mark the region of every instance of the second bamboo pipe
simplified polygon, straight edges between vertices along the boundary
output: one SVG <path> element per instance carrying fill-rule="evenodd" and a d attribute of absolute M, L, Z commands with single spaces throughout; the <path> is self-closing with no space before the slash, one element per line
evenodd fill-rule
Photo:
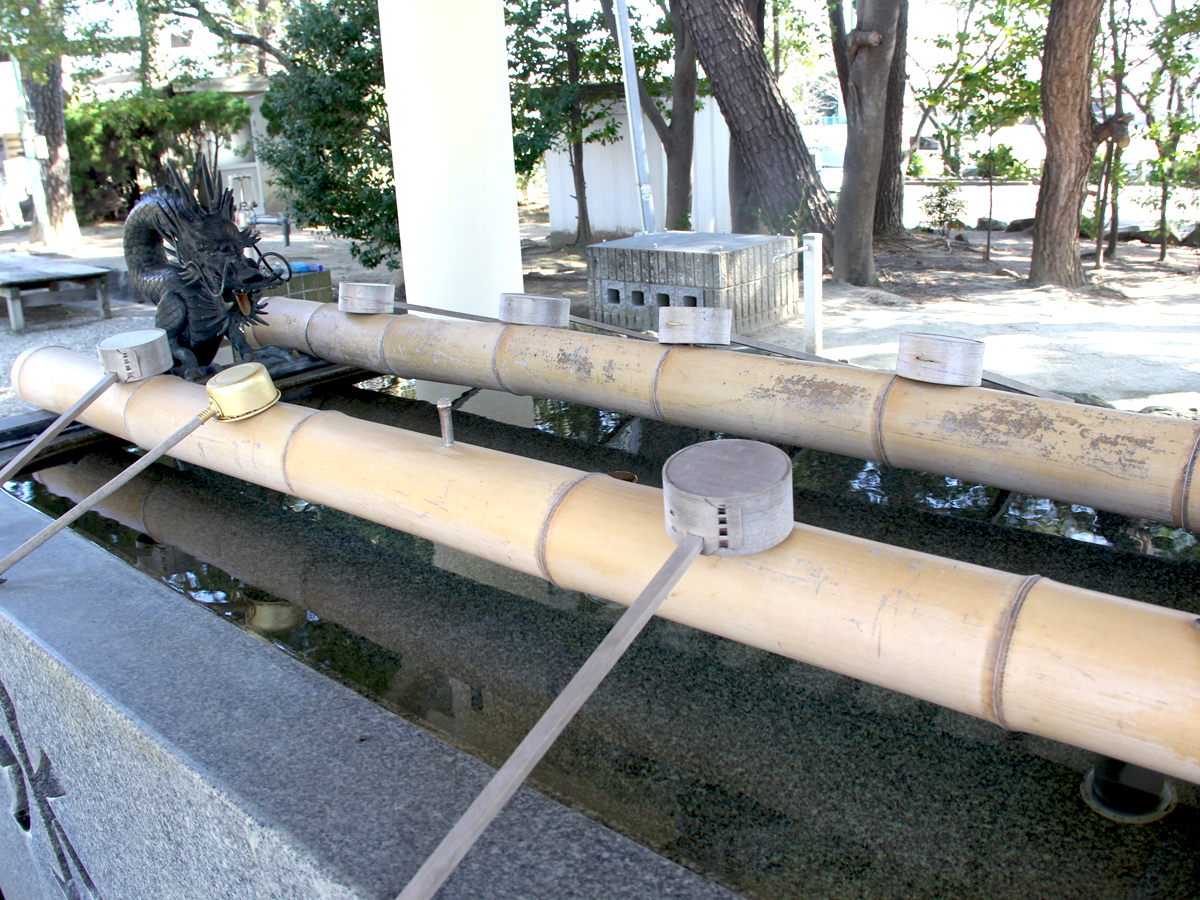
<path fill-rule="evenodd" d="M 1009 394 L 982 388 L 933 385 L 870 370 L 685 346 L 674 347 L 559 329 L 429 319 L 409 314 L 352 316 L 339 312 L 336 305 L 272 297 L 266 324 L 253 326 L 255 340 L 297 349 L 334 362 L 397 375 L 574 402 L 693 427 L 825 451 L 953 477 L 1193 529 L 1200 528 L 1200 490 L 1193 486 L 1200 436 L 1200 423 Z"/>
<path fill-rule="evenodd" d="M 1021 731 L 1038 734 L 1200 784 L 1200 634 L 1194 616 L 1042 579 L 1013 575 L 796 524 L 791 537 L 773 549 L 747 558 L 700 558 L 660 609 L 668 619 L 899 691 Z M 447 449 L 440 440 L 325 412 L 279 404 L 256 418 L 236 423 L 214 423 L 183 441 L 172 456 L 388 525 L 577 590 L 629 604 L 675 546 L 664 529 L 660 490 L 458 443 Z M 116 385 L 82 416 L 88 424 L 147 447 L 175 429 L 204 395 L 203 387 L 161 376 L 136 386 Z M 61 409 L 97 378 L 98 362 L 60 348 L 45 348 L 22 355 L 14 366 L 13 383 L 21 399 L 47 409 Z"/>

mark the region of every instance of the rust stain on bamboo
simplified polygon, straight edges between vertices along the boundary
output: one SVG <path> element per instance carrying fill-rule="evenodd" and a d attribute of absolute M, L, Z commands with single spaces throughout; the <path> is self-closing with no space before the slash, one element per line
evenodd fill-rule
<path fill-rule="evenodd" d="M 1136 479 L 1145 478 L 1149 473 L 1148 458 L 1159 452 L 1154 437 L 1102 430 L 1107 423 L 1103 421 L 1084 421 L 1072 416 L 1053 416 L 1034 404 L 1010 401 L 961 411 L 945 410 L 939 424 L 944 433 L 958 435 L 971 444 L 983 448 L 1003 448 L 1019 444 L 1045 459 L 1060 458 L 1072 467 L 1078 466 L 1109 474 Z M 1068 439 L 1078 437 L 1078 453 L 1071 453 L 1053 438 Z"/>
<path fill-rule="evenodd" d="M 564 349 L 559 349 L 555 364 L 557 368 L 569 370 L 572 374 L 579 375 L 585 378 L 590 378 L 593 369 L 593 365 L 585 348 L 579 347 L 570 352 Z"/>
<path fill-rule="evenodd" d="M 959 412 L 952 409 L 944 410 L 940 423 L 940 429 L 946 433 L 958 435 L 968 441 L 981 447 L 997 447 L 1006 446 L 1014 442 L 1031 443 L 1036 439 L 1037 452 L 1045 458 L 1053 455 L 1052 447 L 1044 441 L 1047 434 L 1059 434 L 1058 421 L 1034 406 L 1007 402 L 997 402 L 987 407 L 976 407 Z"/>
<path fill-rule="evenodd" d="M 874 394 L 870 389 L 827 379 L 822 379 L 800 374 L 788 376 L 775 376 L 770 386 L 757 387 L 747 392 L 747 399 L 762 402 L 780 401 L 793 408 L 825 407 L 837 408 L 868 400 Z"/>

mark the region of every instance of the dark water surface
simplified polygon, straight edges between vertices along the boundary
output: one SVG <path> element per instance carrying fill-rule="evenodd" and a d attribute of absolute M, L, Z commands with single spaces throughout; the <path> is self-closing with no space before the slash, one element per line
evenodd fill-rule
<path fill-rule="evenodd" d="M 967 716 L 666 621 L 654 620 L 533 774 L 536 787 L 750 898 L 1200 898 L 1200 823 L 1194 786 L 1176 783 L 1182 802 L 1165 821 L 1125 827 L 1094 815 L 1080 799 L 1080 782 L 1092 755 L 1042 738 L 1013 734 Z M 624 609 L 355 517 L 190 466 L 157 465 L 77 524 L 77 530 L 205 607 L 493 765 L 503 761 Z M 976 563 L 1047 577 L 1200 613 L 1200 551 L 1189 533 L 1075 506 L 811 451 L 794 451 L 799 521 Z M 554 401 L 535 401 L 530 429 L 456 412 L 458 440 L 597 471 L 630 470 L 652 485 L 669 453 L 712 435 Z M 132 462 L 131 452 L 114 448 L 6 485 L 7 490 L 53 516 Z M 436 413 L 396 379 L 374 379 L 374 393 L 352 390 L 310 403 L 416 430 L 436 432 Z"/>

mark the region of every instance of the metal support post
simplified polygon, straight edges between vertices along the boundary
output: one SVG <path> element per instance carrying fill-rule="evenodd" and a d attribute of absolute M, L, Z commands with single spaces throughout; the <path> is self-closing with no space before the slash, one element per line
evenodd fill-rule
<path fill-rule="evenodd" d="M 821 355 L 823 347 L 823 334 L 822 317 L 823 313 L 822 276 L 824 263 L 823 254 L 823 235 L 819 233 L 807 233 L 802 236 L 801 258 L 802 262 L 804 301 L 804 349 L 807 354 Z"/>
<path fill-rule="evenodd" d="M 645 137 L 641 111 L 637 72 L 633 52 L 628 10 L 626 0 L 616 0 L 617 34 L 620 46 L 626 107 L 629 119 L 629 130 L 638 182 L 643 228 L 644 233 L 656 230 Z"/>

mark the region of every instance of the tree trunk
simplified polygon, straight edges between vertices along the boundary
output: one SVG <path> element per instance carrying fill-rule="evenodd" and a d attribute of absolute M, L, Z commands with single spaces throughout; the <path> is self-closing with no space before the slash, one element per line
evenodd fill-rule
<path fill-rule="evenodd" d="M 1105 211 L 1108 203 L 1108 191 L 1111 180 L 1111 175 L 1114 156 L 1115 142 L 1109 140 L 1106 145 L 1105 159 L 1101 169 L 1098 187 L 1095 220 L 1095 254 L 1094 268 L 1100 271 L 1104 266 L 1104 251 L 1103 244 Z"/>
<path fill-rule="evenodd" d="M 1116 0 L 1109 0 L 1109 32 L 1112 45 L 1114 93 L 1114 116 L 1119 119 L 1123 117 L 1124 81 L 1128 42 L 1127 31 L 1118 21 L 1116 15 Z M 1108 241 L 1108 259 L 1115 260 L 1118 254 L 1119 198 L 1121 183 L 1123 144 L 1114 141 L 1115 146 L 1112 162 L 1109 168 L 1109 182 L 1111 194 L 1111 229 Z"/>
<path fill-rule="evenodd" d="M 1169 166 L 1164 166 L 1162 172 L 1162 180 L 1159 210 L 1160 215 L 1158 233 L 1160 248 L 1158 259 L 1160 262 L 1165 261 L 1167 255 L 1168 211 L 1170 193 Z"/>
<path fill-rule="evenodd" d="M 846 96 L 847 118 L 847 143 L 843 169 L 843 181 L 838 201 L 834 253 L 834 280 L 857 285 L 876 284 L 872 239 L 877 189 L 883 151 L 885 115 L 892 58 L 902 0 L 860 0 L 858 27 L 851 32 L 848 50 L 849 74 Z"/>
<path fill-rule="evenodd" d="M 896 35 L 887 87 L 887 100 L 883 132 L 883 146 L 876 198 L 874 222 L 874 234 L 881 237 L 902 234 L 906 231 L 903 221 L 903 210 L 905 175 L 903 121 L 904 99 L 906 87 L 906 43 L 909 0 L 901 0 Z"/>
<path fill-rule="evenodd" d="M 731 133 L 731 141 L 741 155 L 755 201 L 771 228 L 788 233 L 821 232 L 832 242 L 834 219 L 833 207 L 819 177 L 812 158 L 804 144 L 795 118 L 780 92 L 751 21 L 740 0 L 678 0 L 681 14 Z"/>
<path fill-rule="evenodd" d="M 1112 171 L 1116 176 L 1115 180 L 1110 175 L 1111 191 L 1110 207 L 1111 213 L 1111 226 L 1108 239 L 1107 258 L 1113 260 L 1117 259 L 1119 242 L 1119 195 L 1122 151 L 1123 147 L 1118 144 L 1115 149 L 1112 167 Z"/>
<path fill-rule="evenodd" d="M 670 229 L 691 230 L 692 180 L 697 83 L 697 71 L 695 47 L 688 34 L 678 9 L 678 0 L 672 0 L 670 7 L 674 37 L 674 76 L 673 80 L 669 146 L 664 142 L 667 158 L 667 196 L 666 227 Z"/>
<path fill-rule="evenodd" d="M 577 231 L 575 243 L 580 246 L 588 246 L 592 241 L 592 236 L 588 211 L 585 179 L 583 166 L 584 162 L 584 149 L 582 140 L 573 140 L 570 145 L 569 158 L 572 171 L 577 205 Z"/>
<path fill-rule="evenodd" d="M 731 141 L 729 150 L 728 171 L 728 182 L 730 198 L 731 225 L 733 233 L 746 234 L 758 233 L 768 230 L 757 213 L 756 202 L 746 165 L 736 143 Z M 753 20 L 760 47 L 765 43 L 765 0 L 743 0 L 746 14 Z"/>
<path fill-rule="evenodd" d="M 569 115 L 571 130 L 570 155 L 577 205 L 577 226 L 576 245 L 585 246 L 591 243 L 592 237 L 588 212 L 584 168 L 584 151 L 582 115 L 580 92 L 576 89 Z M 568 77 L 570 85 L 577 88 L 580 82 L 580 63 L 574 23 L 571 18 L 569 3 L 565 9 L 566 43 L 565 47 L 568 66 Z"/>
<path fill-rule="evenodd" d="M 1054 284 L 1077 288 L 1085 283 L 1079 251 L 1079 225 L 1093 156 L 1097 145 L 1096 126 L 1090 111 L 1092 56 L 1103 0 L 1052 0 L 1043 51 L 1041 92 L 1047 154 L 1036 210 L 1030 276 L 1031 284 Z"/>
<path fill-rule="evenodd" d="M 139 57 L 138 76 L 141 89 L 146 93 L 153 88 L 157 79 L 157 69 L 155 57 L 156 42 L 155 35 L 157 28 L 157 8 L 145 0 L 136 0 L 135 6 L 139 25 L 138 43 Z"/>
<path fill-rule="evenodd" d="M 35 222 L 34 236 L 44 243 L 75 242 L 81 237 L 76 217 L 71 187 L 70 162 L 66 139 L 66 130 L 63 107 L 62 68 L 58 63 L 45 66 L 44 72 L 45 82 L 40 84 L 27 74 L 24 80 L 24 89 L 34 114 L 35 132 L 46 139 L 49 158 L 39 162 L 46 198 L 49 222 Z"/>
<path fill-rule="evenodd" d="M 849 64 L 847 52 L 848 43 L 845 28 L 845 22 L 844 9 L 842 0 L 828 0 L 826 7 L 830 26 L 831 46 L 842 97 L 845 103 L 848 89 L 849 73 Z"/>

